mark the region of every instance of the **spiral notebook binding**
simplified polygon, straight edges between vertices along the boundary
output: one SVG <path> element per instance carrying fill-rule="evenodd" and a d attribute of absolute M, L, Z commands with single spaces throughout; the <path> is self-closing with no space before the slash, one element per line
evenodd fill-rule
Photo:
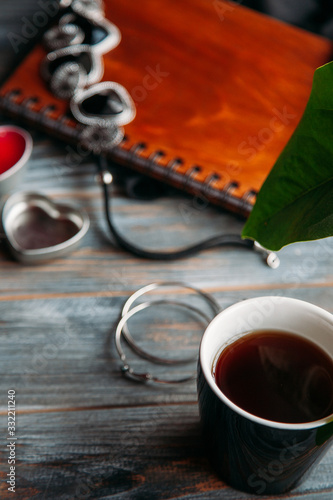
<path fill-rule="evenodd" d="M 228 193 L 230 194 L 239 187 L 239 183 L 235 181 L 231 181 L 227 183 L 223 189 L 227 195 Z"/>
<path fill-rule="evenodd" d="M 33 118 L 35 113 L 34 109 L 34 105 L 39 103 L 39 99 L 37 96 L 33 96 L 26 98 L 22 101 L 21 105 L 23 109 L 23 118 L 24 118 L 28 121 L 29 121 Z"/>
<path fill-rule="evenodd" d="M 0 100 L 1 106 L 2 111 L 7 112 L 5 113 L 11 114 L 13 113 L 17 105 L 17 98 L 22 95 L 22 90 L 18 88 L 16 88 L 7 92 Z"/>
<path fill-rule="evenodd" d="M 255 200 L 258 193 L 255 190 L 251 189 L 252 190 L 246 191 L 242 198 L 246 202 L 251 202 L 252 199 L 252 201 L 251 205 Z"/>
<path fill-rule="evenodd" d="M 201 165 L 193 165 L 185 171 L 179 172 L 176 170 L 183 165 L 184 161 L 180 158 L 174 158 L 168 161 L 167 165 L 161 165 L 159 161 L 161 157 L 166 157 L 167 155 L 164 151 L 160 150 L 153 151 L 146 159 L 141 154 L 147 147 L 146 143 L 139 142 L 133 144 L 129 150 L 134 165 L 138 163 L 143 167 L 144 173 L 153 172 L 155 176 L 180 188 L 191 192 L 197 196 L 210 199 L 217 202 L 220 200 L 228 209 L 246 217 L 252 209 L 252 203 L 248 200 L 252 200 L 256 194 L 253 190 L 246 193 L 243 197 L 239 198 L 232 196 L 232 193 L 239 187 L 239 183 L 235 181 L 230 181 L 222 188 L 215 188 L 213 184 L 221 179 L 221 175 L 216 172 L 211 173 L 206 179 L 199 181 L 194 177 L 202 171 Z"/>
<path fill-rule="evenodd" d="M 37 128 L 43 131 L 49 131 L 59 138 L 70 142 L 77 143 L 80 131 L 82 127 L 72 119 L 64 114 L 56 118 L 51 116 L 51 111 L 57 111 L 57 108 L 55 104 L 46 105 L 40 109 L 35 109 L 34 106 L 40 102 L 38 96 L 29 96 L 20 101 L 17 100 L 22 96 L 23 90 L 18 88 L 7 92 L 4 96 L 0 96 L 0 109 L 6 114 L 15 118 L 18 116 L 29 124 L 33 124 Z"/>
<path fill-rule="evenodd" d="M 149 147 L 145 142 L 136 142 L 129 148 L 123 146 L 130 143 L 130 138 L 126 135 L 121 144 L 115 148 L 105 152 L 111 160 L 138 170 L 145 174 L 149 173 L 160 180 L 191 193 L 195 196 L 211 201 L 215 204 L 221 205 L 230 211 L 246 217 L 250 213 L 256 193 L 254 190 L 247 191 L 241 198 L 231 195 L 238 186 L 237 181 L 230 181 L 223 187 L 215 186 L 221 179 L 221 175 L 214 171 L 205 179 L 196 180 L 196 176 L 202 171 L 201 165 L 193 165 L 185 170 L 178 171 L 184 164 L 184 159 L 175 157 L 163 164 L 160 160 L 167 157 L 167 152 L 160 150 L 153 151 L 147 158 L 141 153 Z M 38 110 L 33 108 L 38 102 L 37 97 L 32 96 L 17 102 L 22 94 L 22 89 L 13 89 L 0 98 L 0 109 L 10 116 L 15 117 L 19 116 L 29 123 L 33 123 L 38 128 L 44 131 L 49 131 L 59 138 L 77 146 L 83 126 L 66 115 L 62 115 L 56 118 L 51 116 L 52 111 L 57 111 L 56 105 L 50 105 Z"/>
<path fill-rule="evenodd" d="M 165 179 L 167 182 L 169 178 L 174 171 L 184 163 L 182 159 L 180 158 L 173 158 L 167 163 L 166 168 Z"/>
<path fill-rule="evenodd" d="M 50 115 L 51 113 L 56 111 L 57 109 L 57 107 L 53 104 L 48 104 L 50 105 L 46 105 L 38 112 L 44 117 L 50 117 Z"/>
<path fill-rule="evenodd" d="M 133 158 L 137 157 L 142 151 L 146 149 L 147 145 L 143 142 L 139 142 L 132 145 L 129 151 L 130 155 L 134 157 Z"/>
<path fill-rule="evenodd" d="M 206 177 L 205 181 L 203 185 L 203 194 L 204 200 L 208 200 L 209 201 L 214 202 L 214 199 L 218 196 L 219 192 L 216 188 L 215 185 L 220 179 L 220 175 L 216 173 L 212 173 Z"/>
<path fill-rule="evenodd" d="M 153 165 L 157 162 L 162 158 L 165 157 L 165 153 L 164 152 L 160 150 L 157 150 L 150 154 L 149 158 L 148 158 L 152 165 Z"/>
<path fill-rule="evenodd" d="M 134 168 L 144 174 L 148 173 L 155 178 L 191 193 L 193 195 L 222 206 L 231 212 L 235 213 L 244 217 L 248 216 L 252 208 L 251 201 L 256 193 L 252 190 L 248 192 L 242 197 L 233 196 L 233 193 L 239 186 L 236 181 L 230 181 L 223 187 L 214 185 L 221 180 L 221 174 L 212 171 L 206 179 L 196 179 L 196 175 L 202 171 L 202 166 L 198 165 L 192 165 L 184 172 L 183 167 L 180 172 L 179 169 L 185 164 L 182 158 L 173 158 L 164 164 L 160 160 L 162 157 L 167 158 L 167 152 L 160 150 L 152 151 L 149 156 L 146 157 L 141 153 L 149 147 L 145 142 L 136 142 L 129 148 L 122 147 L 122 144 L 113 150 L 108 152 L 110 159 L 131 168 Z M 130 143 L 130 139 L 127 135 L 125 144 Z"/>
<path fill-rule="evenodd" d="M 194 180 L 196 174 L 200 173 L 202 169 L 201 167 L 197 165 L 194 165 L 192 166 L 186 170 L 184 177 L 184 179 L 183 188 L 186 190 L 191 181 Z"/>

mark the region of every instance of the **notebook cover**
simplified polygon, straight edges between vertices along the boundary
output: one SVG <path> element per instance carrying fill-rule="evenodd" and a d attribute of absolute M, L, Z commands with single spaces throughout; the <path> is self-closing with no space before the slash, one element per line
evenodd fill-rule
<path fill-rule="evenodd" d="M 110 159 L 206 199 L 239 214 L 247 215 L 264 180 L 299 122 L 310 94 L 314 70 L 331 59 L 333 42 L 272 19 L 230 1 L 182 0 L 141 0 L 137 2 L 129 0 L 104 0 L 106 17 L 120 29 L 123 38 L 117 48 L 103 56 L 105 67 L 103 81 L 117 81 L 128 90 L 136 104 L 137 112 L 134 121 L 125 126 L 126 140 L 107 154 Z M 77 144 L 79 127 L 69 115 L 68 103 L 55 98 L 48 90 L 40 75 L 40 63 L 46 53 L 39 41 L 0 89 L 0 106 L 2 110 L 73 144 Z"/>

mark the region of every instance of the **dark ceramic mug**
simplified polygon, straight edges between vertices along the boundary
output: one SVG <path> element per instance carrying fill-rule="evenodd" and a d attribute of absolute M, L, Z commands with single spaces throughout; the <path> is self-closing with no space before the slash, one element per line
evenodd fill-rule
<path fill-rule="evenodd" d="M 201 341 L 198 369 L 198 393 L 200 414 L 207 451 L 211 460 L 219 475 L 225 482 L 236 489 L 257 494 L 280 494 L 290 490 L 300 483 L 328 449 L 333 439 L 333 414 L 320 420 L 298 424 L 281 423 L 260 418 L 243 410 L 226 397 L 216 384 L 213 374 L 214 363 L 224 347 L 249 332 L 271 329 L 291 332 L 313 341 L 319 346 L 333 359 L 333 315 L 314 305 L 295 299 L 283 297 L 262 297 L 243 301 L 228 308 L 215 317 L 206 330 Z"/>

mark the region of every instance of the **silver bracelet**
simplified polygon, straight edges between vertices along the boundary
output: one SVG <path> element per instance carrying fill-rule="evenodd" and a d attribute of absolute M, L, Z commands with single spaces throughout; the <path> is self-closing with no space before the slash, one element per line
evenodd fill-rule
<path fill-rule="evenodd" d="M 132 309 L 124 316 L 120 320 L 117 325 L 115 332 L 115 343 L 122 365 L 121 370 L 125 375 L 134 380 L 141 382 L 153 382 L 163 384 L 175 384 L 187 382 L 195 379 L 195 374 L 179 379 L 162 379 L 153 375 L 149 372 L 141 373 L 135 372 L 130 366 L 127 360 L 127 358 L 122 348 L 121 341 L 124 326 L 130 318 L 139 312 L 150 307 L 163 304 L 173 305 L 185 308 L 199 315 L 208 325 L 210 321 L 209 317 L 197 308 L 184 303 L 166 300 L 160 300 L 158 301 L 153 301 L 140 304 Z M 197 358 L 195 357 L 187 360 L 186 362 L 193 361 Z"/>
<path fill-rule="evenodd" d="M 203 298 L 212 310 L 213 314 L 212 318 L 221 311 L 220 307 L 213 297 L 197 288 L 193 287 L 186 283 L 174 281 L 175 282 L 166 282 L 152 283 L 145 286 L 136 291 L 128 298 L 123 307 L 121 315 L 122 317 L 127 315 L 136 300 L 143 295 L 159 288 L 169 287 L 173 286 L 184 289 L 187 291 L 191 291 Z M 122 333 L 124 338 L 129 346 L 139 355 L 143 358 L 153 362 L 169 364 L 175 364 L 186 363 L 188 359 L 178 360 L 172 360 L 155 356 L 145 351 L 136 344 L 129 331 L 127 324 L 125 323 Z M 184 303 L 176 301 L 178 304 Z"/>
<path fill-rule="evenodd" d="M 159 357 L 147 352 L 136 343 L 128 330 L 127 323 L 130 318 L 141 311 L 150 307 L 163 304 L 180 307 L 198 315 L 205 324 L 209 324 L 215 315 L 221 310 L 218 304 L 212 296 L 200 290 L 185 283 L 184 282 L 168 282 L 152 283 L 141 288 L 135 292 L 128 298 L 123 307 L 120 320 L 117 325 L 115 331 L 115 343 L 118 354 L 122 363 L 121 371 L 128 377 L 139 382 L 153 382 L 163 384 L 172 384 L 183 383 L 195 379 L 195 374 L 180 379 L 172 380 L 163 379 L 153 376 L 150 372 L 141 373 L 135 372 L 130 366 L 121 344 L 122 336 L 134 352 L 142 358 L 158 364 L 171 365 L 176 365 L 188 363 L 196 360 L 197 355 L 186 358 L 174 360 L 169 358 Z M 142 303 L 132 308 L 133 303 L 141 296 L 155 289 L 173 286 L 193 292 L 205 300 L 212 312 L 211 317 L 198 308 L 186 303 L 179 301 L 163 299 L 164 300 L 154 300 Z"/>

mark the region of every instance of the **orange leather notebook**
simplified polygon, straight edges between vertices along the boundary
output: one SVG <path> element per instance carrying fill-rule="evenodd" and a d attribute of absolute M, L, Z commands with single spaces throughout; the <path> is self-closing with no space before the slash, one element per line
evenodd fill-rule
<path fill-rule="evenodd" d="M 332 42 L 277 21 L 229 1 L 185 0 L 139 0 L 104 0 L 105 16 L 120 29 L 122 37 L 119 46 L 103 56 L 104 64 L 103 81 L 114 81 L 123 85 L 133 98 L 137 109 L 136 118 L 125 127 L 125 139 L 121 144 L 107 153 L 111 160 L 163 181 L 242 215 L 247 215 L 264 180 L 299 122 L 310 94 L 314 69 L 332 59 Z M 42 45 L 38 42 L 0 89 L 0 106 L 2 110 L 70 143 L 77 144 L 78 125 L 70 114 L 67 102 L 53 97 L 40 75 L 40 64 L 46 53 Z"/>

